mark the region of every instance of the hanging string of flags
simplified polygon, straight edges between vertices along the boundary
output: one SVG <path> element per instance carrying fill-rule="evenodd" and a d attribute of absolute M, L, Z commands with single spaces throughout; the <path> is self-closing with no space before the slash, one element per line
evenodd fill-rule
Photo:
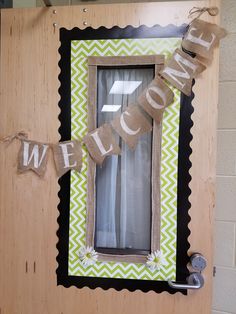
<path fill-rule="evenodd" d="M 107 156 L 121 153 L 120 147 L 116 142 L 113 132 L 114 130 L 131 149 L 135 149 L 140 136 L 152 130 L 152 126 L 143 113 L 143 109 L 152 119 L 158 123 L 162 121 L 163 114 L 166 108 L 172 104 L 174 99 L 174 94 L 166 82 L 172 85 L 186 95 L 190 97 L 191 93 L 192 81 L 202 72 L 206 69 L 206 65 L 202 63 L 204 59 L 211 59 L 213 56 L 213 51 L 219 44 L 220 39 L 226 36 L 226 31 L 217 25 L 209 23 L 199 19 L 200 15 L 207 11 L 211 15 L 218 15 L 218 9 L 214 7 L 210 8 L 193 8 L 190 12 L 190 17 L 194 14 L 199 15 L 189 25 L 182 41 L 182 49 L 176 49 L 169 61 L 165 64 L 163 69 L 157 74 L 153 80 L 137 99 L 137 104 L 129 105 L 126 110 L 119 114 L 112 120 L 110 124 L 106 123 L 86 135 L 82 142 L 74 140 L 56 143 L 56 144 L 36 142 L 28 139 L 26 134 L 22 131 L 10 136 L 3 138 L 1 142 L 11 142 L 15 139 L 21 140 L 21 145 L 18 156 L 18 170 L 20 173 L 30 170 L 34 171 L 38 176 L 43 176 L 46 170 L 49 150 L 52 149 L 57 173 L 59 177 L 71 170 L 75 170 L 80 171 L 82 167 L 82 145 L 85 145 L 91 157 L 95 163 L 101 165 Z M 191 57 L 194 53 L 195 58 Z"/>

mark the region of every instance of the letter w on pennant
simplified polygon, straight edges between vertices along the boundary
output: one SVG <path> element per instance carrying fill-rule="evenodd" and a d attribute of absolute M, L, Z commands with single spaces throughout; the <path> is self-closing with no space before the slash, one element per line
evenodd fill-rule
<path fill-rule="evenodd" d="M 48 151 L 49 145 L 33 141 L 29 141 L 23 140 L 21 142 L 21 146 L 18 157 L 18 170 L 20 173 L 24 172 L 28 170 L 32 170 L 33 171 L 40 176 L 43 176 L 46 170 L 46 167 L 48 155 Z"/>

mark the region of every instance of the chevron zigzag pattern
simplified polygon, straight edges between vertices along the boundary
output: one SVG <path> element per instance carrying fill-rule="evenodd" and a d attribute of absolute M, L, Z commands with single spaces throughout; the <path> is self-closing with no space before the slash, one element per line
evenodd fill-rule
<path fill-rule="evenodd" d="M 70 204 L 69 258 L 68 273 L 74 276 L 82 276 L 112 278 L 140 279 L 145 280 L 165 280 L 170 279 L 175 280 L 176 268 L 177 195 L 177 181 L 178 147 L 180 96 L 179 91 L 173 88 L 175 95 L 174 103 L 166 110 L 163 119 L 161 175 L 161 249 L 167 261 L 167 266 L 163 266 L 160 271 L 152 271 L 144 265 L 131 263 L 98 262 L 94 265 L 87 268 L 84 268 L 80 261 L 78 254 L 79 248 L 85 244 L 86 220 L 87 173 L 87 152 L 85 148 L 83 151 L 83 166 L 81 172 L 72 171 L 71 176 Z M 71 42 L 71 115 L 72 119 L 71 124 L 72 139 L 82 139 L 87 132 L 87 90 L 88 86 L 87 65 L 87 56 L 128 56 L 141 55 L 164 54 L 166 58 L 169 58 L 175 49 L 179 47 L 181 40 L 178 38 L 152 38 L 148 39 L 128 39 L 106 40 L 76 40 Z"/>

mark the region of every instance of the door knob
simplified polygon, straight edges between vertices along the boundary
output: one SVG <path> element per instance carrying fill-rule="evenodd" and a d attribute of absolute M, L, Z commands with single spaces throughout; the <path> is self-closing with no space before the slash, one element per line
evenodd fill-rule
<path fill-rule="evenodd" d="M 180 283 L 174 282 L 170 280 L 168 280 L 168 283 L 171 288 L 176 289 L 199 289 L 203 287 L 204 283 L 204 279 L 201 273 L 195 272 L 193 273 L 191 273 L 189 277 L 187 279 L 187 283 Z"/>

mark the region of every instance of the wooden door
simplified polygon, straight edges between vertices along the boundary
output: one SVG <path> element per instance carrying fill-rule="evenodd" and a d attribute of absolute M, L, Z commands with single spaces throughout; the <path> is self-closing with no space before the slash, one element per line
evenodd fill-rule
<path fill-rule="evenodd" d="M 213 238 L 213 217 L 216 147 L 216 125 L 218 93 L 218 51 L 216 51 L 212 62 L 204 73 L 196 82 L 194 89 L 196 95 L 193 102 L 195 110 L 192 118 L 195 123 L 192 130 L 193 138 L 191 145 L 193 150 L 191 171 L 192 179 L 190 186 L 193 192 L 190 197 L 191 207 L 190 235 L 189 240 L 191 246 L 189 252 L 201 252 L 207 259 L 207 267 L 204 273 L 205 285 L 201 290 L 190 292 L 187 297 L 179 293 L 172 295 L 165 293 L 157 294 L 153 292 L 148 293 L 110 290 L 106 291 L 101 289 L 91 290 L 87 288 L 79 289 L 74 287 L 66 288 L 56 285 L 57 225 L 58 185 L 52 159 L 50 158 L 45 178 L 41 179 L 29 172 L 21 175 L 17 175 L 16 166 L 16 158 L 19 147 L 17 140 L 8 146 L 1 144 L 0 167 L 0 314 L 27 314 L 48 313 L 52 314 L 91 313 L 98 314 L 143 313 L 182 314 L 211 313 L 211 306 L 213 265 L 212 260 Z M 86 5 L 80 6 L 1 10 L 1 100 L 0 133 L 2 137 L 20 130 L 28 131 L 30 138 L 40 141 L 55 142 L 59 140 L 58 128 L 59 100 L 58 88 L 59 60 L 59 27 L 70 29 L 76 26 L 80 28 L 118 25 L 122 27 L 130 24 L 134 26 L 145 24 L 149 26 L 156 24 L 164 25 L 171 24 L 180 25 L 187 21 L 188 12 L 193 7 L 220 6 L 219 0 L 126 4 Z M 206 14 L 202 17 L 207 21 L 219 23 L 219 16 L 213 17 Z"/>

